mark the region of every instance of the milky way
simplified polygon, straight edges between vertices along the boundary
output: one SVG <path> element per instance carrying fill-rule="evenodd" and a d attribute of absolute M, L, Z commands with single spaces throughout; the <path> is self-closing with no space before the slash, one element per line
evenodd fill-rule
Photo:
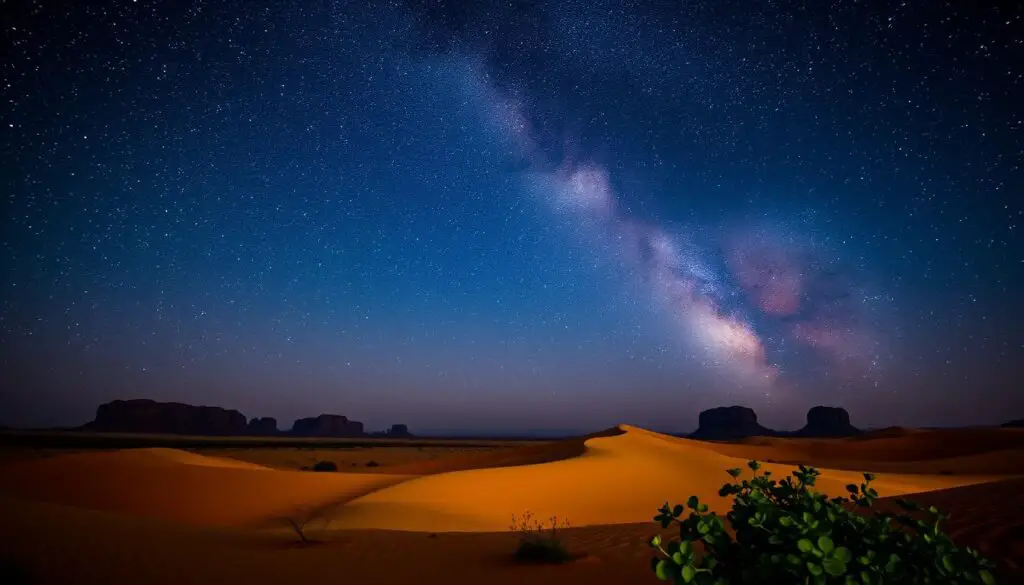
<path fill-rule="evenodd" d="M 490 82 L 491 77 L 476 59 L 461 62 L 461 81 L 491 125 L 513 145 L 514 152 L 530 171 L 523 183 L 554 209 L 569 216 L 575 225 L 589 227 L 590 244 L 596 249 L 611 250 L 644 285 L 651 301 L 670 318 L 678 334 L 703 353 L 699 360 L 725 374 L 739 388 L 769 396 L 784 394 L 789 384 L 782 374 L 782 368 L 770 358 L 766 342 L 751 320 L 729 305 L 728 286 L 736 286 L 743 291 L 748 306 L 781 324 L 787 340 L 813 348 L 841 376 L 866 376 L 877 370 L 876 343 L 860 317 L 863 308 L 851 283 L 840 283 L 829 292 L 813 250 L 792 238 L 786 243 L 771 230 L 751 228 L 737 230 L 725 239 L 723 269 L 715 268 L 705 252 L 685 233 L 672 232 L 654 223 L 636 219 L 624 211 L 620 200 L 629 196 L 617 192 L 607 168 L 581 157 L 565 156 L 553 162 L 536 141 L 526 100 L 509 97 Z"/>

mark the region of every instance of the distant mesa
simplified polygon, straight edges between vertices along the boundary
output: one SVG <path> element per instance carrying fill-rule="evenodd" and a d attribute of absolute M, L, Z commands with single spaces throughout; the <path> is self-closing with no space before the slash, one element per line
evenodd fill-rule
<path fill-rule="evenodd" d="M 848 412 L 844 408 L 821 406 L 815 406 L 807 412 L 807 425 L 796 431 L 778 431 L 767 428 L 759 424 L 754 410 L 748 407 L 734 405 L 726 407 L 718 407 L 703 411 L 699 414 L 699 428 L 689 436 L 696 439 L 729 441 L 759 436 L 778 437 L 830 438 L 860 435 L 862 431 L 851 425 Z"/>
<path fill-rule="evenodd" d="M 407 438 L 412 436 L 408 429 L 407 425 L 403 424 L 395 424 L 387 431 L 386 435 L 390 437 L 401 438 Z"/>
<path fill-rule="evenodd" d="M 197 406 L 172 402 L 158 402 L 147 399 L 136 399 L 132 400 L 117 400 L 98 406 L 95 420 L 89 425 L 89 429 L 101 432 L 118 432 L 215 436 L 236 435 L 245 435 L 247 431 L 247 419 L 239 411 L 210 406 Z"/>
<path fill-rule="evenodd" d="M 1006 428 L 1024 428 L 1024 419 L 1017 419 L 1006 422 L 1000 426 Z"/>
<path fill-rule="evenodd" d="M 258 436 L 271 436 L 279 434 L 277 420 L 272 417 L 258 417 L 250 420 L 247 426 L 247 435 Z"/>
<path fill-rule="evenodd" d="M 295 421 L 290 432 L 292 436 L 309 437 L 359 437 L 366 436 L 361 422 L 349 420 L 345 416 L 330 414 L 322 414 L 316 417 L 302 418 Z"/>
<path fill-rule="evenodd" d="M 272 417 L 258 417 L 248 420 L 240 411 L 211 406 L 198 406 L 173 402 L 159 402 L 148 399 L 116 400 L 100 405 L 97 410 L 95 419 L 79 429 L 89 431 L 123 433 L 168 434 L 207 436 L 286 436 L 328 438 L 358 438 L 362 437 L 409 438 L 413 437 L 405 424 L 394 424 L 386 432 L 366 433 L 362 422 L 351 420 L 342 415 L 326 414 L 296 420 L 289 431 L 279 431 L 277 420 Z"/>
<path fill-rule="evenodd" d="M 847 437 L 862 434 L 861 430 L 851 425 L 848 412 L 844 408 L 821 406 L 814 406 L 807 412 L 807 424 L 794 434 L 798 437 L 819 437 L 824 438 Z"/>
<path fill-rule="evenodd" d="M 689 436 L 693 438 L 715 440 L 735 440 L 754 436 L 771 435 L 776 433 L 760 425 L 757 420 L 757 416 L 753 409 L 735 405 L 726 407 L 718 407 L 703 411 L 699 414 L 699 428 Z"/>

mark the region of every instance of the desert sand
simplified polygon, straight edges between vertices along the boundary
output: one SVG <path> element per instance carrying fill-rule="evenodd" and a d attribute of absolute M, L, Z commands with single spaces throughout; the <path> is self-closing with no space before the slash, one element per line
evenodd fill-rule
<path fill-rule="evenodd" d="M 1005 583 L 1017 582 L 1024 547 L 1024 431 L 1008 429 L 901 432 L 849 439 L 758 439 L 735 443 L 715 443 L 676 438 L 625 425 L 588 438 L 413 462 L 391 461 L 378 472 L 318 473 L 277 469 L 245 460 L 244 452 L 215 456 L 165 448 L 71 453 L 5 463 L 0 487 L 0 546 L 42 583 L 274 583 L 309 579 L 367 583 L 408 583 L 429 576 L 448 583 L 578 582 L 599 583 L 652 582 L 645 539 L 662 530 L 651 520 L 660 504 L 696 495 L 716 510 L 725 513 L 728 503 L 716 495 L 728 469 L 758 458 L 778 477 L 789 473 L 798 462 L 823 468 L 817 489 L 838 496 L 866 470 L 878 472 L 876 488 L 883 497 L 906 496 L 953 512 L 949 532 L 963 544 L 974 546 L 1001 562 Z M 568 519 L 575 528 L 564 531 L 565 543 L 582 559 L 564 566 L 523 567 L 510 564 L 517 536 L 508 532 L 511 516 L 529 510 L 537 517 Z M 285 519 L 312 519 L 307 533 L 321 543 L 300 549 Z"/>

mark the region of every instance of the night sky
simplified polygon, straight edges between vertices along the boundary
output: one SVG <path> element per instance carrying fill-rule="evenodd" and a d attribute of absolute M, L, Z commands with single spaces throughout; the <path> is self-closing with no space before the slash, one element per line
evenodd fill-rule
<path fill-rule="evenodd" d="M 19 426 L 79 425 L 91 419 L 99 402 L 142 397 L 222 406 L 281 421 L 327 412 L 347 415 L 375 429 L 406 422 L 417 433 L 513 433 L 590 431 L 625 422 L 666 431 L 692 431 L 703 408 L 731 404 L 750 405 L 768 427 L 797 428 L 813 404 L 844 406 L 857 426 L 990 424 L 1024 416 L 1024 12 L 1019 3 L 748 0 L 399 3 L 356 2 L 164 1 L 50 3 L 30 0 L 2 4 L 2 293 L 0 297 L 0 424 Z"/>

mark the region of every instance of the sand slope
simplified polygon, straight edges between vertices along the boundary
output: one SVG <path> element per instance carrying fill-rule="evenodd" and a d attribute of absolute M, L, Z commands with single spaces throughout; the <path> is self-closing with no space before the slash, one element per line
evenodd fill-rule
<path fill-rule="evenodd" d="M 227 459 L 213 458 L 173 449 L 132 449 L 118 451 L 69 454 L 7 465 L 0 483 L 0 493 L 29 500 L 206 526 L 235 526 L 266 523 L 284 516 L 300 516 L 314 508 L 336 504 L 383 487 L 406 480 L 411 476 L 299 472 L 273 470 L 253 464 Z"/>
<path fill-rule="evenodd" d="M 624 425 L 622 435 L 589 439 L 581 456 L 554 462 L 510 468 L 466 470 L 418 478 L 362 496 L 339 508 L 332 524 L 341 528 L 369 528 L 420 531 L 488 531 L 508 529 L 512 515 L 528 510 L 543 520 L 551 516 L 567 517 L 575 526 L 649 521 L 666 500 L 678 503 L 695 494 L 720 513 L 727 510 L 729 503 L 716 495 L 726 476 L 724 469 L 745 466 L 746 458 L 728 456 L 708 447 L 707 443 L 670 437 Z M 874 484 L 882 495 L 897 495 L 960 486 L 992 480 L 992 476 L 945 476 L 882 474 Z M 859 472 L 824 470 L 817 487 L 829 495 L 843 495 L 847 484 L 862 480 Z M 769 464 L 765 467 L 778 476 L 792 472 L 793 466 Z"/>
<path fill-rule="evenodd" d="M 823 454 L 845 463 L 859 456 L 870 465 L 891 464 L 894 469 L 953 463 L 985 474 L 932 475 L 882 474 L 876 484 L 883 496 L 905 495 L 953 513 L 948 532 L 961 544 L 974 546 L 1001 562 L 1004 583 L 1020 582 L 1024 542 L 1024 477 L 989 483 L 992 469 L 1015 470 L 1016 438 L 960 434 L 961 444 L 946 450 L 948 436 L 917 432 L 855 440 L 808 441 L 770 440 L 747 444 L 717 444 L 670 437 L 623 425 L 599 436 L 408 467 L 434 475 L 292 472 L 170 449 L 139 449 L 69 454 L 4 465 L 0 477 L 0 548 L 25 566 L 43 583 L 167 584 L 319 582 L 405 583 L 436 575 L 448 583 L 619 583 L 652 581 L 646 537 L 661 531 L 651 518 L 665 499 L 677 503 L 694 493 L 721 512 L 728 503 L 716 497 L 727 467 L 743 467 L 749 458 L 780 460 L 791 456 L 819 466 Z M 589 559 L 559 567 L 518 567 L 508 561 L 517 536 L 507 532 L 511 514 L 528 509 L 539 517 L 568 517 L 577 528 L 562 532 L 571 551 L 588 553 Z M 324 544 L 297 550 L 278 517 L 318 510 L 332 521 L 329 527 L 313 526 L 310 534 Z M 824 470 L 819 489 L 834 495 L 845 493 L 844 484 L 861 480 L 859 472 Z M 794 468 L 780 464 L 767 464 L 780 477 Z"/>

